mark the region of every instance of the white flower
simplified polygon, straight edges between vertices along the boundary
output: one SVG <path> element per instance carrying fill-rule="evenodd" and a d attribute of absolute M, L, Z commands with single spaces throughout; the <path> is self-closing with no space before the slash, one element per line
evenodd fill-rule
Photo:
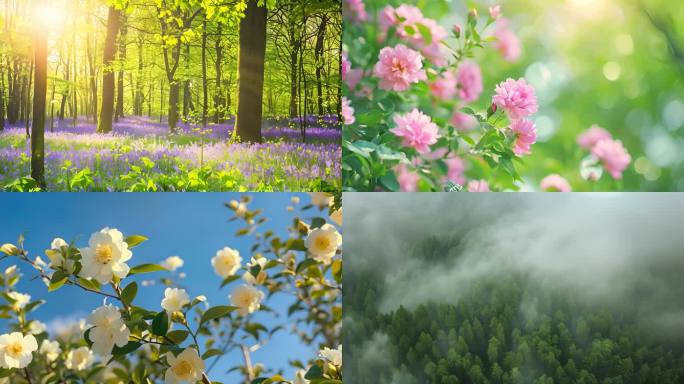
<path fill-rule="evenodd" d="M 342 345 L 339 345 L 337 349 L 330 349 L 326 347 L 319 351 L 319 357 L 327 361 L 336 366 L 341 367 L 342 365 Z"/>
<path fill-rule="evenodd" d="M 230 296 L 231 304 L 238 307 L 238 313 L 244 316 L 254 312 L 260 308 L 260 304 L 264 297 L 264 293 L 252 286 L 248 285 L 242 285 L 235 288 L 233 292 Z"/>
<path fill-rule="evenodd" d="M 328 207 L 333 203 L 334 197 L 332 194 L 323 192 L 309 192 L 311 199 L 311 204 L 312 204 L 321 208 Z"/>
<path fill-rule="evenodd" d="M 7 368 L 25 368 L 32 360 L 32 353 L 38 349 L 36 338 L 32 335 L 24 335 L 19 332 L 14 332 L 9 334 L 4 334 L 0 336 L 0 367 Z"/>
<path fill-rule="evenodd" d="M 130 331 L 124 323 L 118 308 L 112 305 L 105 305 L 94 310 L 88 318 L 88 322 L 92 327 L 89 334 L 89 338 L 93 343 L 92 348 L 94 352 L 102 356 L 109 356 L 115 345 L 122 347 L 126 345 L 130 336 Z"/>
<path fill-rule="evenodd" d="M 251 285 L 259 284 L 263 284 L 266 280 L 268 276 L 267 272 L 264 269 L 268 261 L 266 258 L 261 257 L 257 259 L 253 257 L 248 265 L 247 263 L 248 270 L 242 277 L 244 281 Z M 258 264 L 261 268 L 261 269 L 256 278 L 251 274 L 250 269 Z"/>
<path fill-rule="evenodd" d="M 46 331 L 46 324 L 43 323 L 37 320 L 33 320 L 29 325 L 29 329 L 30 333 L 34 335 L 38 335 Z"/>
<path fill-rule="evenodd" d="M 224 248 L 216 252 L 216 256 L 212 258 L 211 263 L 214 268 L 216 273 L 220 276 L 224 278 L 234 275 L 235 273 L 240 267 L 242 260 L 237 250 L 228 247 L 224 247 Z"/>
<path fill-rule="evenodd" d="M 300 200 L 299 196 L 292 196 L 291 199 L 291 203 L 294 204 L 299 204 L 300 202 Z"/>
<path fill-rule="evenodd" d="M 6 294 L 15 301 L 12 305 L 13 311 L 18 312 L 28 304 L 31 298 L 31 296 L 27 294 L 23 294 L 15 291 L 13 291 Z"/>
<path fill-rule="evenodd" d="M 165 376 L 165 382 L 168 384 L 177 384 L 182 382 L 191 383 L 195 383 L 202 379 L 202 374 L 205 367 L 205 363 L 200 357 L 197 351 L 193 348 L 187 348 L 177 356 L 173 356 L 170 352 L 166 354 L 167 361 L 170 367 L 167 370 Z"/>
<path fill-rule="evenodd" d="M 309 384 L 310 382 L 309 380 L 305 379 L 305 377 L 306 371 L 301 369 L 296 371 L 295 378 L 293 381 L 293 384 Z"/>
<path fill-rule="evenodd" d="M 245 215 L 247 212 L 247 207 L 245 203 L 239 203 L 238 206 L 235 211 L 236 212 L 236 216 L 241 217 L 245 217 Z"/>
<path fill-rule="evenodd" d="M 68 245 L 63 239 L 59 238 L 55 238 L 51 244 L 51 249 L 44 251 L 50 260 L 50 267 L 54 269 L 63 268 L 69 273 L 73 273 L 74 269 L 74 260 L 67 259 L 63 256 L 62 247 L 68 247 Z"/>
<path fill-rule="evenodd" d="M 331 220 L 333 220 L 337 225 L 341 226 L 343 225 L 343 221 L 342 208 L 340 207 L 339 209 L 333 212 L 330 216 Z"/>
<path fill-rule="evenodd" d="M 17 266 L 15 265 L 13 265 L 5 269 L 4 273 L 5 275 L 5 279 L 8 280 L 14 275 L 17 270 Z"/>
<path fill-rule="evenodd" d="M 61 352 L 60 344 L 56 341 L 43 340 L 39 350 L 40 353 L 45 355 L 48 361 L 51 362 L 56 360 Z"/>
<path fill-rule="evenodd" d="M 176 288 L 166 288 L 164 292 L 165 298 L 161 302 L 161 307 L 166 310 L 167 313 L 171 314 L 174 312 L 181 311 L 182 307 L 190 303 L 189 296 L 185 290 Z"/>
<path fill-rule="evenodd" d="M 178 256 L 171 256 L 167 258 L 161 263 L 161 266 L 169 270 L 170 271 L 174 271 L 184 265 L 184 261 Z"/>
<path fill-rule="evenodd" d="M 305 246 L 314 259 L 325 264 L 329 264 L 336 253 L 338 248 L 342 243 L 342 238 L 335 227 L 329 224 L 324 224 L 324 225 L 311 231 L 305 241 Z"/>
<path fill-rule="evenodd" d="M 85 370 L 90 366 L 93 361 L 93 352 L 87 347 L 84 346 L 79 348 L 69 351 L 65 363 L 66 369 L 72 369 L 78 371 Z"/>
<path fill-rule="evenodd" d="M 95 279 L 103 284 L 111 282 L 114 277 L 123 278 L 127 276 L 130 269 L 125 262 L 132 258 L 132 252 L 128 249 L 128 245 L 123 239 L 123 234 L 116 229 L 105 228 L 100 231 L 92 234 L 89 240 L 89 247 L 81 249 L 82 261 L 83 265 L 81 273 L 82 276 Z"/>

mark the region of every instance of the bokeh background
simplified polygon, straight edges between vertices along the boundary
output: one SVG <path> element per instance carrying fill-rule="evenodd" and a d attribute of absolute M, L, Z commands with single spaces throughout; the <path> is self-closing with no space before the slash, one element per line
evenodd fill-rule
<path fill-rule="evenodd" d="M 614 181 L 604 172 L 599 190 L 626 190 L 665 191 L 684 190 L 684 2 L 668 0 L 524 0 L 478 1 L 443 0 L 393 1 L 365 0 L 368 15 L 374 15 L 387 4 L 397 6 L 403 3 L 419 6 L 426 17 L 434 18 L 449 30 L 457 22 L 464 25 L 469 7 L 476 7 L 482 15 L 486 15 L 488 6 L 500 4 L 504 16 L 512 22 L 512 28 L 522 40 L 523 54 L 516 63 L 507 63 L 494 48 L 477 50 L 475 58 L 481 66 L 485 89 L 474 109 L 483 110 L 489 105 L 495 85 L 509 77 L 524 77 L 536 88 L 540 109 L 533 117 L 538 127 L 538 141 L 519 167 L 525 181 L 521 189 L 538 189 L 538 181 L 550 173 L 558 173 L 567 178 L 574 190 L 590 190 L 593 186 L 580 178 L 580 162 L 589 153 L 576 145 L 577 134 L 595 124 L 603 127 L 624 144 L 633 159 L 621 180 Z"/>

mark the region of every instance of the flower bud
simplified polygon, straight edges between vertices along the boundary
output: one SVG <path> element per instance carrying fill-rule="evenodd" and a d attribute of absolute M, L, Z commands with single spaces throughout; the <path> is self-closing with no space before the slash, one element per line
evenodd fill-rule
<path fill-rule="evenodd" d="M 458 23 L 453 26 L 453 30 L 456 37 L 456 38 L 460 38 L 461 32 L 462 32 L 462 28 L 460 24 L 459 25 Z"/>
<path fill-rule="evenodd" d="M 236 210 L 238 208 L 239 204 L 236 200 L 231 200 L 229 203 L 229 208 L 233 210 Z"/>

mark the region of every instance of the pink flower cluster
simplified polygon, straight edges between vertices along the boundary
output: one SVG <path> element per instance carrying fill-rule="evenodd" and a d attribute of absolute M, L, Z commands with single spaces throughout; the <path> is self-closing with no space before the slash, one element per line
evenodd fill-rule
<path fill-rule="evenodd" d="M 465 61 L 459 66 L 455 76 L 451 71 L 446 71 L 439 75 L 429 86 L 434 96 L 442 100 L 448 100 L 452 98 L 456 95 L 464 102 L 469 103 L 478 99 L 483 89 L 481 72 L 479 67 L 474 61 Z"/>
<path fill-rule="evenodd" d="M 537 112 L 538 108 L 536 95 L 533 87 L 527 84 L 524 78 L 516 80 L 509 78 L 507 80 L 497 85 L 495 89 L 495 94 L 492 99 L 492 103 L 506 111 L 510 119 L 519 119 L 530 115 Z"/>
<path fill-rule="evenodd" d="M 384 39 L 389 28 L 396 27 L 396 34 L 413 47 L 420 50 L 432 63 L 438 66 L 442 66 L 446 64 L 446 58 L 441 43 L 448 35 L 447 31 L 434 20 L 424 17 L 420 9 L 414 6 L 403 4 L 396 8 L 388 5 L 379 13 L 379 20 L 381 31 L 381 38 Z M 428 29 L 431 36 L 429 43 L 424 39 L 422 34 L 419 29 L 419 25 Z"/>
<path fill-rule="evenodd" d="M 346 84 L 350 90 L 354 90 L 363 77 L 363 71 L 359 69 L 352 69 L 351 64 L 349 60 L 346 52 L 342 52 L 342 66 L 341 71 L 342 79 Z"/>
<path fill-rule="evenodd" d="M 486 180 L 470 180 L 467 186 L 468 193 L 469 192 L 488 192 L 490 191 L 488 183 Z"/>
<path fill-rule="evenodd" d="M 386 47 L 381 50 L 379 56 L 379 60 L 374 67 L 373 74 L 380 79 L 379 87 L 386 90 L 403 91 L 408 89 L 410 84 L 426 80 L 427 78 L 422 62 L 422 57 L 420 53 L 409 48 L 402 44 L 399 44 L 394 47 Z"/>
<path fill-rule="evenodd" d="M 368 18 L 363 0 L 343 0 L 343 9 L 342 11 L 344 18 L 353 22 L 365 22 Z"/>
<path fill-rule="evenodd" d="M 590 128 L 580 134 L 577 139 L 577 143 L 583 148 L 591 151 L 592 155 L 601 162 L 603 166 L 611 175 L 615 179 L 621 179 L 623 170 L 624 171 L 631 161 L 631 157 L 623 145 L 621 141 L 613 139 L 610 133 L 597 125 L 592 125 Z"/>
<path fill-rule="evenodd" d="M 571 192 L 571 187 L 566 179 L 557 174 L 550 174 L 540 181 L 540 185 L 541 189 L 545 191 L 554 192 Z"/>
<path fill-rule="evenodd" d="M 509 128 L 515 134 L 515 141 L 513 150 L 517 155 L 530 154 L 530 146 L 536 142 L 537 134 L 535 124 L 531 121 L 524 118 L 538 111 L 537 101 L 534 88 L 526 83 L 525 79 L 514 80 L 510 78 L 496 86 L 492 102 L 495 107 L 503 109 L 512 121 Z"/>
<path fill-rule="evenodd" d="M 509 26 L 509 21 L 504 18 L 499 18 L 493 33 L 493 37 L 496 39 L 495 46 L 499 51 L 504 59 L 509 62 L 514 62 L 518 60 L 521 55 L 522 47 L 519 39 Z"/>
<path fill-rule="evenodd" d="M 631 161 L 631 157 L 624 147 L 621 141 L 619 140 L 604 139 L 599 141 L 592 149 L 592 154 L 601 161 L 604 167 L 611 175 L 615 179 L 622 179 L 622 173 Z"/>
<path fill-rule="evenodd" d="M 399 137 L 403 138 L 402 145 L 415 148 L 418 153 L 424 154 L 430 152 L 430 145 L 435 144 L 440 136 L 437 125 L 431 121 L 430 116 L 426 115 L 415 108 L 410 112 L 403 115 L 397 115 L 393 118 L 397 126 L 389 131 Z"/>
<path fill-rule="evenodd" d="M 354 110 L 351 106 L 351 102 L 345 97 L 343 97 L 342 100 L 341 111 L 343 119 L 345 125 L 350 125 L 354 123 L 355 121 Z"/>

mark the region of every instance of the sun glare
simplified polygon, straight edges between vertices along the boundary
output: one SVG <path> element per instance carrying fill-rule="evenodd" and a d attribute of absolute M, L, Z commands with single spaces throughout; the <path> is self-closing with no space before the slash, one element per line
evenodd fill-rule
<path fill-rule="evenodd" d="M 35 19 L 39 27 L 45 28 L 50 31 L 55 31 L 60 30 L 63 28 L 66 18 L 66 14 L 63 3 L 59 1 L 52 1 L 47 4 L 37 6 L 35 10 Z"/>

